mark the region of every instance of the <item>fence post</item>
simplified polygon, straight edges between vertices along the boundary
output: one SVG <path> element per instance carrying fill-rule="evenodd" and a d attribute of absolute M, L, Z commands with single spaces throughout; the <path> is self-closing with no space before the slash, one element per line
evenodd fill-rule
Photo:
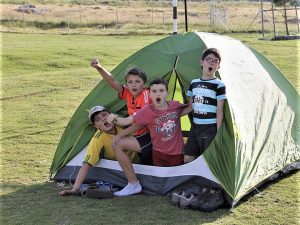
<path fill-rule="evenodd" d="M 69 19 L 69 10 L 67 10 L 67 23 L 68 35 L 69 33 L 70 28 Z"/>
<path fill-rule="evenodd" d="M 214 32 L 215 29 L 215 24 L 216 26 L 215 21 L 215 12 L 216 14 L 215 0 L 211 0 L 211 8 L 210 17 L 210 21 L 211 27 Z"/>
<path fill-rule="evenodd" d="M 273 25 L 274 39 L 276 36 L 276 27 L 275 23 L 274 8 L 274 1 L 272 0 L 271 3 L 272 11 L 272 15 Z"/>
<path fill-rule="evenodd" d="M 24 10 L 22 10 L 23 20 L 23 24 L 22 22 L 23 28 L 23 32 L 25 32 L 25 17 Z"/>
<path fill-rule="evenodd" d="M 46 3 L 45 1 L 44 12 L 44 21 L 46 24 L 47 20 L 46 16 L 48 16 L 46 14 L 47 10 Z"/>
<path fill-rule="evenodd" d="M 118 28 L 118 8 L 116 3 L 116 31 Z"/>
<path fill-rule="evenodd" d="M 11 4 L 11 20 L 13 20 L 13 12 L 12 1 Z"/>
<path fill-rule="evenodd" d="M 165 33 L 165 11 L 163 11 L 163 23 L 164 35 Z"/>
<path fill-rule="evenodd" d="M 263 37 L 264 40 L 264 13 L 263 4 L 263 0 L 261 0 L 261 30 Z"/>
<path fill-rule="evenodd" d="M 151 7 L 152 17 L 152 26 L 153 24 L 153 0 L 151 0 L 150 5 L 151 3 Z"/>
<path fill-rule="evenodd" d="M 82 11 L 81 7 L 81 3 L 80 5 L 80 10 L 79 8 L 80 14 L 80 26 L 81 28 L 82 20 L 82 13 L 81 9 Z"/>
<path fill-rule="evenodd" d="M 295 7 L 296 17 L 297 24 L 298 32 L 299 34 L 299 23 L 297 9 L 297 4 L 295 4 L 294 7 Z"/>
<path fill-rule="evenodd" d="M 188 32 L 188 17 L 187 6 L 187 2 L 188 1 L 184 0 L 185 15 L 185 31 Z"/>

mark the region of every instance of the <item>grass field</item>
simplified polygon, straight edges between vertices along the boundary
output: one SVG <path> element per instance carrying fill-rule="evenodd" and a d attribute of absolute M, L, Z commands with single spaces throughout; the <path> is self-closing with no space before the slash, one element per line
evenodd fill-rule
<path fill-rule="evenodd" d="M 7 0 L 3 0 L 0 6 L 1 13 L 0 18 L 1 23 L 0 26 L 0 31 L 48 33 L 97 34 L 101 35 L 114 34 L 165 34 L 172 33 L 173 19 L 173 8 L 171 0 L 162 0 L 158 1 L 148 0 L 117 0 L 113 1 L 97 0 L 92 0 L 84 1 L 76 0 L 72 1 L 68 0 L 33 0 L 29 2 L 17 0 L 13 1 Z M 261 1 L 216 1 L 212 7 L 212 1 L 198 1 L 187 1 L 189 31 L 199 30 L 209 32 L 213 31 L 222 32 L 261 32 L 262 27 L 260 10 L 261 6 Z M 282 8 L 276 5 L 274 13 L 274 22 L 276 26 L 276 36 L 284 35 L 286 32 Z M 288 27 L 290 35 L 299 35 L 299 30 L 296 17 L 299 12 L 294 9 L 294 6 L 288 6 Z M 263 25 L 266 38 L 273 38 L 273 15 L 271 11 L 265 11 L 264 16 Z M 183 1 L 178 1 L 177 13 L 178 23 L 178 32 L 185 32 L 185 9 Z M 16 9 L 26 3 L 30 3 L 35 5 L 38 13 L 23 13 Z M 271 8 L 271 1 L 263 1 L 263 9 L 267 10 Z"/>
<path fill-rule="evenodd" d="M 83 99 L 95 86 L 100 80 L 99 75 L 89 66 L 90 58 L 99 57 L 105 66 L 110 70 L 128 56 L 142 47 L 159 39 L 164 36 L 102 36 L 23 34 L 1 33 L 2 46 L 1 69 L 1 135 L 0 139 L 1 149 L 1 224 L 38 225 L 52 224 L 61 225 L 92 224 L 156 224 L 225 224 L 229 225 L 236 224 L 246 225 L 259 224 L 267 225 L 280 224 L 300 224 L 299 197 L 300 176 L 299 172 L 259 189 L 257 193 L 241 204 L 231 212 L 226 209 L 219 210 L 213 213 L 203 213 L 199 211 L 183 210 L 172 206 L 168 197 L 162 197 L 142 195 L 104 200 L 87 199 L 78 197 L 59 197 L 56 184 L 48 181 L 48 173 L 53 156 L 60 138 L 65 127 L 72 115 Z M 261 41 L 256 34 L 247 35 L 235 34 L 234 37 L 255 48 L 268 57 L 287 77 L 300 93 L 298 59 L 298 41 Z"/>

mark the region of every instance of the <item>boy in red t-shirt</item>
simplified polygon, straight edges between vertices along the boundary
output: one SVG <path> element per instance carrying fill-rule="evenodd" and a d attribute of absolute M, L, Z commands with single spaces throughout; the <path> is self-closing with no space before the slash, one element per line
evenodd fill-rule
<path fill-rule="evenodd" d="M 125 76 L 126 85 L 123 85 L 116 80 L 115 77 L 100 64 L 98 59 L 93 59 L 91 62 L 91 66 L 97 69 L 97 70 L 102 77 L 111 87 L 115 89 L 118 93 L 119 98 L 126 101 L 129 117 L 149 103 L 149 90 L 145 86 L 147 79 L 146 73 L 141 69 L 137 67 L 133 67 L 128 70 Z M 143 127 L 135 132 L 135 136 L 131 137 L 131 142 L 134 144 L 130 150 L 137 152 L 141 152 L 139 154 L 142 164 L 148 165 L 152 165 L 152 148 L 151 139 L 149 131 L 147 127 Z"/>
<path fill-rule="evenodd" d="M 150 97 L 153 103 L 146 106 L 131 116 L 126 118 L 122 118 L 109 116 L 107 121 L 113 121 L 119 125 L 125 125 L 133 122 L 133 125 L 124 130 L 114 137 L 112 145 L 115 151 L 116 157 L 128 180 L 128 185 L 120 191 L 113 194 L 117 196 L 125 196 L 135 194 L 141 192 L 142 188 L 136 176 L 131 162 L 129 158 L 125 153 L 125 150 L 131 150 L 132 143 L 130 143 L 130 137 L 125 137 L 137 130 L 142 126 L 147 126 L 150 131 L 153 148 L 153 164 L 156 166 L 175 166 L 183 164 L 183 157 L 182 150 L 184 145 L 183 136 L 181 130 L 180 117 L 190 112 L 192 110 L 187 105 L 174 101 L 166 101 L 166 97 L 168 96 L 168 85 L 166 81 L 160 78 L 152 81 L 149 86 L 150 90 Z"/>

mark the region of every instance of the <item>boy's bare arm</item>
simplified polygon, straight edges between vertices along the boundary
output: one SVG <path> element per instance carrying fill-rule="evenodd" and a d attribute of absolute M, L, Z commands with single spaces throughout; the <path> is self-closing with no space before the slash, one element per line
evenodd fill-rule
<path fill-rule="evenodd" d="M 217 119 L 217 129 L 219 129 L 222 124 L 224 111 L 224 104 L 225 100 L 220 100 L 218 101 L 217 102 L 217 117 L 216 115 Z"/>
<path fill-rule="evenodd" d="M 186 115 L 191 112 L 192 112 L 192 100 L 190 97 L 189 100 L 188 104 L 182 111 L 180 116 L 182 116 Z"/>
<path fill-rule="evenodd" d="M 108 71 L 100 64 L 98 59 L 92 59 L 91 64 L 91 66 L 95 68 L 106 82 L 113 88 L 121 94 L 123 90 L 122 84 L 118 82 L 112 74 Z"/>
<path fill-rule="evenodd" d="M 129 127 L 123 130 L 112 139 L 112 148 L 116 148 L 115 147 L 119 141 L 120 140 L 125 137 L 137 131 L 141 128 L 141 126 L 136 124 L 134 124 Z"/>
<path fill-rule="evenodd" d="M 79 190 L 81 185 L 84 181 L 91 167 L 89 164 L 83 164 L 78 173 L 76 178 L 75 183 L 72 189 L 66 190 L 62 190 L 64 191 L 59 192 L 59 195 L 63 196 L 68 195 L 74 195 Z"/>
<path fill-rule="evenodd" d="M 125 126 L 129 125 L 133 123 L 133 116 L 125 117 L 126 118 L 118 117 L 120 116 L 114 114 L 110 114 L 107 120 L 108 123 L 113 123 L 119 126 Z"/>

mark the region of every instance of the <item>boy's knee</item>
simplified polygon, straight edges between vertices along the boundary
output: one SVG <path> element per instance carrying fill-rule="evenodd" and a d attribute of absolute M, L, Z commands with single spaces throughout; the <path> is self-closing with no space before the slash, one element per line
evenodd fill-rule
<path fill-rule="evenodd" d="M 122 141 L 119 142 L 115 145 L 113 149 L 114 149 L 115 152 L 120 152 L 125 151 L 124 144 L 123 145 Z"/>

